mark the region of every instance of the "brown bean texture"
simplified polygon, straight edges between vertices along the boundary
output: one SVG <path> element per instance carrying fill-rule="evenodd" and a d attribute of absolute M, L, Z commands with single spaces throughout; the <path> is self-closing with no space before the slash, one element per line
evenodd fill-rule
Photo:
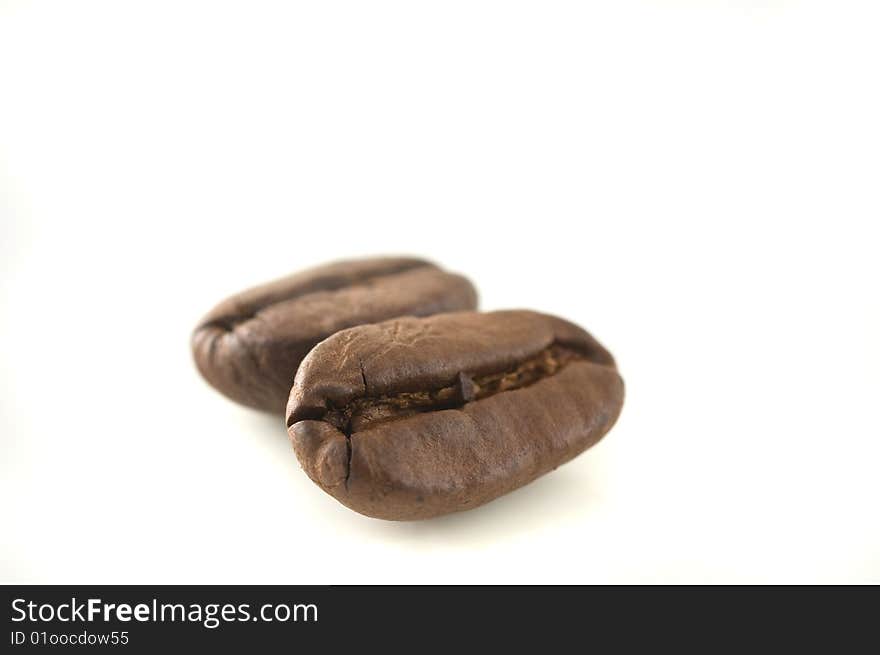
<path fill-rule="evenodd" d="M 291 392 L 287 410 L 289 436 L 302 467 L 316 484 L 347 506 L 365 515 L 392 520 L 422 519 L 476 507 L 529 482 L 575 457 L 598 441 L 614 425 L 623 404 L 624 386 L 611 355 L 583 329 L 562 319 L 530 311 L 503 311 L 490 313 L 460 312 L 421 318 L 401 318 L 341 331 L 316 346 L 302 362 Z"/>
<path fill-rule="evenodd" d="M 232 400 L 262 410 L 283 414 L 298 365 L 315 344 L 342 329 L 402 316 L 428 316 L 436 313 L 476 308 L 477 296 L 473 285 L 462 276 L 449 273 L 422 259 L 402 257 L 382 257 L 337 262 L 309 269 L 242 292 L 221 302 L 201 320 L 192 337 L 192 350 L 198 370 L 209 383 Z"/>

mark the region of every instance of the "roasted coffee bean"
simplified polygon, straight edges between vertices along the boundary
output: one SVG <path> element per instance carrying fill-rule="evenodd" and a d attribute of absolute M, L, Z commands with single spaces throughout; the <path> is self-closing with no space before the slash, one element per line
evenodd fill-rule
<path fill-rule="evenodd" d="M 598 441 L 614 425 L 623 404 L 624 388 L 611 355 L 584 330 L 560 318 L 528 311 L 506 311 L 489 313 L 461 312 L 422 318 L 402 318 L 341 331 L 316 346 L 300 365 L 288 404 L 288 432 L 301 465 L 314 482 L 345 505 L 365 515 L 392 520 L 420 519 L 476 507 L 527 483 L 571 459 Z"/>
<path fill-rule="evenodd" d="M 411 258 L 373 258 L 334 263 L 314 268 L 247 290 L 220 303 L 200 323 L 193 334 L 192 347 L 197 368 L 208 382 L 231 399 L 254 408 L 280 413 L 284 411 L 297 368 L 304 357 L 315 344 L 342 329 L 402 316 L 425 316 L 437 313 L 477 308 L 476 290 L 465 277 L 445 272 L 427 261 Z"/>

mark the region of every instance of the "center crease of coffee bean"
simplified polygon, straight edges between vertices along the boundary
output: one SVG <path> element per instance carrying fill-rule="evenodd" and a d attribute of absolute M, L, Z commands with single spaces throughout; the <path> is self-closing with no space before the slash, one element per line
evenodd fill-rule
<path fill-rule="evenodd" d="M 314 289 L 281 295 L 247 307 L 239 307 L 237 312 L 214 320 L 201 326 L 202 328 L 209 327 L 216 327 L 231 332 L 237 329 L 239 325 L 258 318 L 261 312 L 271 306 L 294 300 L 300 300 L 312 295 L 336 292 L 358 286 L 370 286 L 381 278 L 389 277 L 421 268 L 431 267 L 428 262 L 411 262 L 404 265 L 362 276 L 359 278 L 339 280 L 330 279 L 320 286 Z"/>
<path fill-rule="evenodd" d="M 329 409 L 321 419 L 333 425 L 349 438 L 354 433 L 375 425 L 425 412 L 459 408 L 470 402 L 481 400 L 502 392 L 523 388 L 556 374 L 571 362 L 589 360 L 587 355 L 565 345 L 553 344 L 511 369 L 475 377 L 463 372 L 459 374 L 454 384 L 436 390 L 408 392 L 355 399 L 343 407 Z"/>

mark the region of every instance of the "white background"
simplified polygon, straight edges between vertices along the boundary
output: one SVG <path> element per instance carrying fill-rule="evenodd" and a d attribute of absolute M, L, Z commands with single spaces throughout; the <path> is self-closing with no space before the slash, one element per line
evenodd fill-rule
<path fill-rule="evenodd" d="M 0 534 L 0 581 L 153 583 L 704 582 L 880 582 L 880 479 L 878 238 L 880 163 L 880 13 L 875 2 L 720 1 L 512 2 L 0 2 L 0 365 Z M 383 252 L 424 254 L 475 279 L 485 308 L 530 307 L 582 323 L 615 353 L 627 384 L 628 398 L 618 425 L 598 447 L 537 482 L 475 511 L 419 523 L 391 523 L 365 518 L 341 506 L 306 479 L 288 445 L 282 419 L 235 406 L 203 383 L 191 363 L 188 335 L 196 322 L 216 301 L 242 288 L 325 260 Z"/>

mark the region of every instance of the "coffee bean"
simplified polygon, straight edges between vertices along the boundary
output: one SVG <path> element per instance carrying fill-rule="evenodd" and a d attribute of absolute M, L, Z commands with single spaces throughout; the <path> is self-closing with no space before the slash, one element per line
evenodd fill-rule
<path fill-rule="evenodd" d="M 200 323 L 193 334 L 192 347 L 198 369 L 208 382 L 231 399 L 254 408 L 280 413 L 284 411 L 296 371 L 303 358 L 315 344 L 342 329 L 402 316 L 425 316 L 437 313 L 476 308 L 477 296 L 472 284 L 464 277 L 445 272 L 429 262 L 412 258 L 373 258 L 334 263 L 310 269 L 242 292 L 220 303 Z"/>
<path fill-rule="evenodd" d="M 402 318 L 341 331 L 316 346 L 300 365 L 288 404 L 288 432 L 300 463 L 312 480 L 342 503 L 364 515 L 393 520 L 420 519 L 476 507 L 529 482 L 573 458 L 598 441 L 613 425 L 623 405 L 624 387 L 611 355 L 584 330 L 560 318 L 528 311 L 507 311 L 490 313 L 460 312 L 421 318 Z"/>

